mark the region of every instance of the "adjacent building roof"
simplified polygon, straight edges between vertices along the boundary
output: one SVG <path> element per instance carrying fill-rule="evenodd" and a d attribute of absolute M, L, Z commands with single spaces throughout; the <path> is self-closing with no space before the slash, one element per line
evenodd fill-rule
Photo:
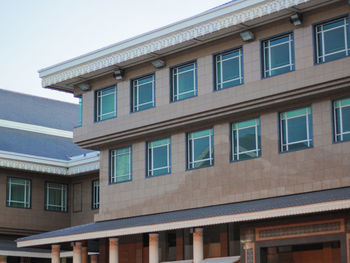
<path fill-rule="evenodd" d="M 63 102 L 40 97 L 4 90 L 0 89 L 0 95 L 1 99 L 0 108 L 0 120 L 5 120 L 41 126 L 63 130 L 72 131 L 75 126 L 77 126 L 78 120 L 78 105 L 76 104 Z"/>
<path fill-rule="evenodd" d="M 19 247 L 57 243 L 88 239 L 101 238 L 162 231 L 167 230 L 202 226 L 232 222 L 236 222 L 269 218 L 293 215 L 305 214 L 350 208 L 350 187 L 284 196 L 248 201 L 198 208 L 169 212 L 105 221 L 91 223 L 22 238 L 18 239 L 17 243 Z"/>
<path fill-rule="evenodd" d="M 0 95 L 1 99 L 0 108 L 0 167 L 12 168 L 40 172 L 62 175 L 70 175 L 93 171 L 99 170 L 99 152 L 84 149 L 74 144 L 72 140 L 73 134 L 72 129 L 78 124 L 78 105 L 4 90 L 0 90 Z"/>

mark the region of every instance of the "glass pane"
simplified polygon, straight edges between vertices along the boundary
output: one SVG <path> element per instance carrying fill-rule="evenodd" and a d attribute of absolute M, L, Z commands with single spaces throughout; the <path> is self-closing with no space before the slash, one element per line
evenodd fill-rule
<path fill-rule="evenodd" d="M 115 103 L 114 99 L 114 95 L 109 95 L 102 98 L 102 110 L 101 114 L 105 114 L 107 113 L 114 112 L 115 104 L 113 103 Z"/>
<path fill-rule="evenodd" d="M 185 72 L 183 71 L 193 70 L 194 68 L 194 64 L 191 64 L 186 66 L 180 67 L 178 69 L 178 73 Z"/>
<path fill-rule="evenodd" d="M 350 107 L 344 107 L 342 112 L 343 126 L 343 132 L 350 132 Z"/>
<path fill-rule="evenodd" d="M 324 33 L 325 53 L 327 54 L 335 52 L 340 50 L 344 50 L 345 48 L 345 41 L 344 28 L 338 28 L 333 30 L 325 32 Z"/>
<path fill-rule="evenodd" d="M 223 62 L 223 81 L 232 80 L 230 79 L 238 78 L 239 76 L 239 60 L 240 59 L 237 58 L 233 59 L 227 60 Z"/>
<path fill-rule="evenodd" d="M 209 154 L 209 137 L 203 137 L 205 138 L 195 139 L 194 142 L 194 161 L 199 160 L 206 159 L 210 157 Z"/>
<path fill-rule="evenodd" d="M 290 35 L 279 38 L 271 40 L 270 41 L 270 46 L 272 46 L 283 43 L 289 41 L 289 36 Z"/>
<path fill-rule="evenodd" d="M 342 106 L 350 106 L 350 98 L 346 98 L 348 99 L 344 99 L 340 101 Z"/>
<path fill-rule="evenodd" d="M 323 25 L 323 29 L 326 30 L 327 30 L 340 26 L 344 25 L 345 20 L 343 19 L 333 22 Z"/>
<path fill-rule="evenodd" d="M 116 161 L 116 176 L 129 175 L 129 166 L 130 168 L 129 160 L 129 154 L 124 154 L 126 155 L 121 155 L 117 156 Z"/>
<path fill-rule="evenodd" d="M 78 120 L 78 124 L 79 126 L 82 125 L 82 97 L 79 97 L 79 107 Z"/>
<path fill-rule="evenodd" d="M 245 121 L 237 123 L 234 124 L 234 128 L 237 129 L 241 129 L 246 127 L 255 126 L 257 124 L 259 124 L 259 120 L 247 120 L 249 121 Z"/>
<path fill-rule="evenodd" d="M 321 57 L 323 54 L 322 34 L 317 34 L 318 48 L 318 56 Z M 318 63 L 319 62 L 323 62 L 323 60 L 320 57 Z"/>
<path fill-rule="evenodd" d="M 168 139 L 164 139 L 155 141 L 149 143 L 149 147 L 161 146 L 162 145 L 168 144 L 170 143 L 170 139 L 166 138 Z"/>
<path fill-rule="evenodd" d="M 305 116 L 301 117 L 290 119 L 288 121 L 288 139 L 289 143 L 295 142 L 308 139 L 307 138 L 306 118 Z"/>
<path fill-rule="evenodd" d="M 336 110 L 335 108 L 336 127 L 336 134 L 340 134 L 342 132 L 341 129 L 341 123 L 340 114 L 340 110 L 338 107 Z M 337 141 L 339 141 L 338 138 Z"/>
<path fill-rule="evenodd" d="M 286 117 L 289 118 L 296 117 L 302 115 L 306 115 L 308 112 L 309 108 L 301 108 L 303 109 L 299 109 L 287 112 L 283 114 L 284 118 Z"/>
<path fill-rule="evenodd" d="M 123 148 L 115 150 L 115 153 L 119 155 L 119 154 L 128 153 L 130 152 L 130 147 L 126 147 L 124 148 Z"/>
<path fill-rule="evenodd" d="M 289 50 L 289 44 L 284 44 L 274 47 L 271 48 L 271 67 L 272 69 L 275 68 L 282 66 L 287 65 L 290 63 Z"/>
<path fill-rule="evenodd" d="M 125 176 L 116 177 L 115 182 L 118 182 L 116 183 L 121 182 L 122 182 L 130 180 L 130 176 L 128 175 L 123 175 Z"/>
<path fill-rule="evenodd" d="M 211 129 L 207 130 L 204 130 L 196 132 L 191 133 L 190 135 L 190 139 L 198 138 L 200 137 L 207 136 L 212 134 Z"/>
<path fill-rule="evenodd" d="M 239 143 L 240 143 L 239 147 L 239 151 L 242 152 L 251 150 L 255 150 L 257 148 L 256 144 L 256 140 L 255 127 L 253 127 L 249 128 L 243 129 L 239 131 Z"/>
<path fill-rule="evenodd" d="M 156 175 L 160 175 L 165 174 L 169 172 L 168 169 L 169 168 L 165 168 L 161 169 L 155 170 L 153 172 L 154 177 Z"/>
<path fill-rule="evenodd" d="M 24 185 L 12 184 L 11 185 L 11 200 L 14 201 L 24 202 L 25 197 L 24 190 L 25 189 Z"/>
<path fill-rule="evenodd" d="M 179 75 L 179 93 L 181 93 L 195 89 L 194 88 L 194 76 L 193 71 L 190 71 Z"/>
<path fill-rule="evenodd" d="M 208 160 L 204 161 L 198 162 L 193 165 L 195 167 L 193 168 L 198 168 L 212 165 L 210 164 L 210 160 Z"/>
<path fill-rule="evenodd" d="M 163 146 L 161 147 L 153 148 L 153 167 L 154 169 L 162 167 L 168 166 L 168 162 L 167 159 L 168 155 L 167 146 Z"/>

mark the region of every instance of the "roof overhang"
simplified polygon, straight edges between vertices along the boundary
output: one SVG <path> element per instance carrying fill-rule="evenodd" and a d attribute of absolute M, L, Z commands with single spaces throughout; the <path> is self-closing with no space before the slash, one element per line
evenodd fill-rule
<path fill-rule="evenodd" d="M 348 209 L 350 209 L 350 188 L 344 188 L 342 189 L 336 189 L 279 197 L 275 197 L 262 200 L 255 200 L 203 208 L 198 208 L 187 210 L 151 215 L 97 222 L 70 228 L 55 231 L 24 238 L 17 240 L 17 247 L 24 247 L 71 242 L 81 240 L 97 239 L 163 231 L 230 223 L 250 221 L 309 214 Z"/>
<path fill-rule="evenodd" d="M 68 161 L 60 160 L 31 155 L 9 152 L 4 151 L 0 151 L 0 167 L 8 168 L 17 169 L 36 172 L 47 173 L 66 176 L 71 176 L 83 173 L 91 172 L 99 170 L 99 152 L 93 152 L 76 158 Z"/>
<path fill-rule="evenodd" d="M 100 76 L 112 73 L 116 69 L 121 67 L 125 68 L 177 52 L 181 50 L 200 45 L 213 40 L 241 32 L 248 28 L 252 28 L 287 17 L 296 12 L 305 12 L 324 5 L 331 4 L 340 0 L 237 0 L 210 10 L 190 18 L 106 47 L 46 68 L 39 70 L 39 75 L 42 80 L 42 86 L 48 88 L 71 92 L 73 91 L 75 85 Z"/>

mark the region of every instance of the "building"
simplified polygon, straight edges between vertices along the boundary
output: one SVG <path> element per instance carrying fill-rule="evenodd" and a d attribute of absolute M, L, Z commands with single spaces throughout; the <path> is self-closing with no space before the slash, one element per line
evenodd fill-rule
<path fill-rule="evenodd" d="M 74 142 L 83 148 L 100 151 L 100 209 L 94 217 L 95 222 L 17 239 L 18 247 L 52 246 L 52 262 L 60 262 L 60 247 L 73 243 L 73 263 L 87 262 L 86 247 L 92 242 L 99 242 L 99 262 L 139 262 L 153 263 L 173 261 L 266 263 L 277 262 L 350 262 L 350 188 L 349 165 L 350 149 L 349 134 L 350 63 L 349 2 L 342 0 L 248 0 L 231 2 L 185 20 L 44 69 L 39 72 L 44 87 L 69 92 L 82 99 L 82 126 L 74 129 Z"/>
<path fill-rule="evenodd" d="M 8 262 L 50 262 L 51 250 L 44 247 L 38 249 L 34 248 L 16 248 L 15 239 L 26 236 L 45 232 L 76 225 L 93 222 L 93 216 L 99 210 L 91 208 L 98 208 L 98 199 L 92 200 L 93 184 L 98 183 L 99 156 L 98 152 L 80 148 L 72 142 L 73 129 L 78 123 L 78 105 L 2 90 L 0 90 L 0 198 L 0 258 L 6 256 Z M 68 247 L 66 252 L 61 255 L 64 257 L 72 257 L 71 247 Z M 98 189 L 94 189 L 96 193 L 98 197 Z"/>

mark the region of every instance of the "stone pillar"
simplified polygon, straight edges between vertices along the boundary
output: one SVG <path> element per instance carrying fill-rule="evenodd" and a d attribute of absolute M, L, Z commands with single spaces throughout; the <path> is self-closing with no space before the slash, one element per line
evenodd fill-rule
<path fill-rule="evenodd" d="M 88 249 L 86 245 L 82 246 L 82 263 L 88 263 Z"/>
<path fill-rule="evenodd" d="M 0 263 L 7 263 L 7 257 L 5 256 L 0 256 Z"/>
<path fill-rule="evenodd" d="M 97 259 L 97 255 L 91 255 L 90 258 L 90 263 L 97 263 L 98 262 Z"/>
<path fill-rule="evenodd" d="M 60 245 L 52 245 L 51 250 L 51 262 L 54 263 L 60 263 Z"/>
<path fill-rule="evenodd" d="M 82 243 L 80 242 L 75 242 L 73 246 L 73 263 L 82 263 Z"/>
<path fill-rule="evenodd" d="M 109 256 L 108 258 L 109 251 L 108 253 L 109 248 L 108 243 L 108 239 L 104 238 L 103 239 L 99 239 L 99 255 L 98 257 L 99 263 L 108 263 L 109 261 Z"/>
<path fill-rule="evenodd" d="M 153 234 L 149 234 L 149 263 L 159 263 L 159 234 L 155 233 L 151 233 Z"/>
<path fill-rule="evenodd" d="M 202 261 L 204 257 L 203 246 L 203 228 L 195 228 L 193 235 L 193 263 L 198 263 Z"/>
<path fill-rule="evenodd" d="M 90 257 L 90 262 L 93 263 L 98 263 L 98 255 L 96 254 L 92 255 Z"/>
<path fill-rule="evenodd" d="M 118 263 L 119 261 L 119 239 L 117 238 L 109 238 L 109 263 Z"/>

